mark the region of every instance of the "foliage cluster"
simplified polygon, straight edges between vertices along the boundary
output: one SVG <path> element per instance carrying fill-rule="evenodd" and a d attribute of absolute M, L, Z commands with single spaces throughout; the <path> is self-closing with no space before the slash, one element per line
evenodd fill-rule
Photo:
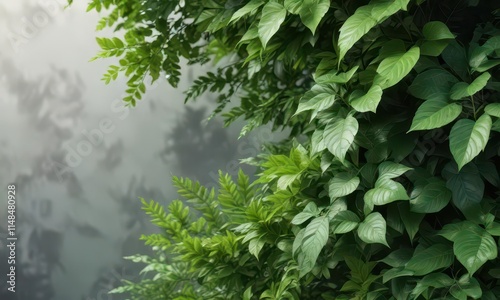
<path fill-rule="evenodd" d="M 130 258 L 148 264 L 144 271 L 154 274 L 137 283 L 129 282 L 112 292 L 130 294 L 132 299 L 500 299 L 500 263 L 497 257 L 500 232 L 499 194 L 500 137 L 500 6 L 497 0 L 202 0 L 187 1 L 159 0 L 92 0 L 88 10 L 110 9 L 110 14 L 99 22 L 98 28 L 110 27 L 125 30 L 124 41 L 116 37 L 96 39 L 103 50 L 96 57 L 120 57 L 120 66 L 111 66 L 103 78 L 107 83 L 122 73 L 129 77 L 126 101 L 132 107 L 145 91 L 145 76 L 157 80 L 162 72 L 174 87 L 179 82 L 181 57 L 194 65 L 228 58 L 224 65 L 198 78 L 186 93 L 187 101 L 209 91 L 219 93 L 217 113 L 222 112 L 227 124 L 242 116 L 247 122 L 243 134 L 262 124 L 291 129 L 290 139 L 266 148 L 259 157 L 247 160 L 260 168 L 258 179 L 252 183 L 241 171 L 236 180 L 221 172 L 219 192 L 207 189 L 185 178 L 174 178 L 174 184 L 190 206 L 176 199 L 165 209 L 156 202 L 143 202 L 144 208 L 163 233 L 141 237 L 158 251 L 158 257 L 135 256 Z M 226 111 L 225 106 L 233 100 L 240 104 Z"/>

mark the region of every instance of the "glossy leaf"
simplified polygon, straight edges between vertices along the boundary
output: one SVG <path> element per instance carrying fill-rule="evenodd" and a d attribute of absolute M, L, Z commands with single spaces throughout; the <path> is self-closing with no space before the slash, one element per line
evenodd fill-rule
<path fill-rule="evenodd" d="M 286 16 L 286 9 L 280 3 L 276 2 L 269 2 L 265 4 L 262 10 L 262 16 L 258 25 L 258 34 L 264 48 L 272 37 L 278 31 Z"/>
<path fill-rule="evenodd" d="M 370 244 L 375 243 L 379 243 L 388 246 L 386 239 L 386 222 L 382 215 L 377 212 L 373 212 L 367 216 L 363 222 L 359 224 L 357 231 L 359 238 L 366 243 Z"/>
<path fill-rule="evenodd" d="M 466 164 L 476 157 L 486 146 L 489 137 L 492 124 L 491 116 L 484 114 L 475 122 L 468 119 L 459 120 L 452 128 L 450 134 L 450 150 L 454 158 L 458 165 L 459 170 Z"/>
<path fill-rule="evenodd" d="M 462 111 L 462 105 L 454 103 L 449 103 L 443 99 L 437 98 L 433 98 L 424 102 L 418 109 L 413 120 L 409 131 L 426 130 L 438 128 L 442 127 L 452 122 L 459 116 Z"/>
<path fill-rule="evenodd" d="M 494 259 L 497 257 L 497 246 L 495 241 L 487 231 L 477 226 L 472 228 L 463 230 L 457 233 L 454 243 L 453 249 L 456 256 L 462 265 L 466 268 L 470 275 L 473 275 L 486 261 Z"/>
<path fill-rule="evenodd" d="M 346 196 L 354 192 L 358 186 L 360 182 L 359 177 L 350 175 L 349 173 L 338 173 L 330 180 L 328 184 L 329 188 L 329 195 L 331 199 Z"/>
<path fill-rule="evenodd" d="M 390 56 L 384 59 L 379 65 L 377 69 L 377 75 L 374 79 L 374 85 L 377 85 L 384 89 L 391 87 L 400 81 L 410 72 L 417 62 L 420 56 L 420 49 L 417 47 L 413 47 L 407 52 L 403 54 L 396 55 Z"/>
<path fill-rule="evenodd" d="M 347 152 L 351 146 L 354 141 L 354 138 L 357 133 L 359 125 L 357 120 L 352 116 L 349 115 L 345 118 L 336 118 L 325 127 L 323 135 L 324 140 L 327 147 L 330 152 L 340 160 L 343 161 Z"/>

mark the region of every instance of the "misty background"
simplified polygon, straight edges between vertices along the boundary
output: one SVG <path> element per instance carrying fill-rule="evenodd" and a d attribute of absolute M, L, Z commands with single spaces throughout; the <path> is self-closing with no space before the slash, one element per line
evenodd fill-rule
<path fill-rule="evenodd" d="M 165 205 L 178 197 L 171 184 L 171 175 L 187 176 L 214 187 L 218 168 L 235 175 L 238 159 L 256 155 L 260 144 L 280 138 L 265 127 L 238 141 L 240 123 L 224 129 L 220 120 L 205 121 L 215 106 L 212 96 L 205 96 L 185 106 L 183 92 L 195 78 L 211 67 L 184 68 L 182 79 L 178 89 L 172 89 L 162 77 L 132 109 L 126 109 L 121 101 L 127 82 L 122 76 L 107 86 L 100 79 L 109 65 L 116 62 L 112 59 L 87 62 L 99 51 L 95 36 L 114 36 L 111 31 L 96 32 L 95 27 L 100 16 L 96 12 L 85 13 L 87 2 L 78 0 L 68 9 L 64 9 L 66 0 L 0 1 L 0 192 L 0 274 L 8 273 L 6 240 L 7 224 L 7 184 L 16 184 L 16 232 L 18 237 L 16 259 L 16 294 L 7 292 L 7 275 L 0 276 L 0 299 L 45 300 L 80 300 L 123 299 L 117 295 L 107 295 L 108 290 L 119 285 L 121 279 L 138 280 L 142 265 L 125 262 L 121 257 L 150 251 L 139 239 L 141 234 L 156 231 L 142 211 L 139 197 L 155 200 Z M 251 174 L 253 168 L 244 167 Z"/>

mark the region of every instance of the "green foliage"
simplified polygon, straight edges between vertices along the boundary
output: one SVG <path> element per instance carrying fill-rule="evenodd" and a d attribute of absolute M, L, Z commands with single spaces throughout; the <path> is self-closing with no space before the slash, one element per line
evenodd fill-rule
<path fill-rule="evenodd" d="M 174 87 L 180 78 L 180 58 L 193 65 L 217 60 L 216 70 L 198 78 L 186 93 L 186 100 L 195 99 L 207 91 L 218 93 L 216 113 L 222 113 L 227 125 L 241 117 L 247 121 L 241 135 L 263 124 L 290 129 L 290 139 L 268 147 L 252 162 L 260 168 L 253 184 L 241 171 L 236 181 L 221 172 L 218 193 L 188 179 L 174 178 L 174 183 L 195 213 L 181 201 L 172 201 L 166 210 L 153 201 L 143 206 L 163 232 L 141 238 L 159 252 L 156 258 L 138 256 L 131 259 L 146 263 L 147 276 L 138 283 L 129 282 L 114 291 L 128 293 L 135 299 L 500 299 L 500 264 L 497 258 L 499 238 L 500 167 L 500 8 L 497 0 L 409 0 L 335 1 L 255 0 L 167 1 L 93 0 L 88 9 L 108 8 L 110 13 L 98 26 L 124 30 L 124 38 L 99 38 L 100 57 L 121 57 L 120 66 L 112 66 L 103 78 L 107 83 L 123 73 L 130 78 L 126 101 L 133 106 L 145 91 L 144 76 L 157 80 L 162 73 Z M 226 109 L 233 99 L 239 102 Z"/>

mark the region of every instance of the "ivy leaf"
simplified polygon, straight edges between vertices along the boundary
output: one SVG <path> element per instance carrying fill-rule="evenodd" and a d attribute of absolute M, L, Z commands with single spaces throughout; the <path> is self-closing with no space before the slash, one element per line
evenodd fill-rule
<path fill-rule="evenodd" d="M 335 175 L 329 182 L 329 195 L 331 199 L 337 198 L 341 197 L 346 196 L 354 192 L 360 183 L 360 179 L 356 176 L 351 176 L 349 173 L 343 172 Z"/>
<path fill-rule="evenodd" d="M 450 104 L 445 100 L 439 97 L 435 97 L 426 101 L 418 108 L 416 113 L 413 119 L 409 132 L 419 130 L 426 130 L 438 128 L 442 127 L 450 123 L 458 117 L 462 111 L 462 107 L 460 104 L 452 103 Z"/>
<path fill-rule="evenodd" d="M 487 114 L 483 114 L 476 122 L 468 119 L 462 119 L 455 123 L 451 130 L 449 139 L 450 141 L 450 150 L 458 166 L 459 170 L 466 164 L 476 157 L 486 146 L 489 137 L 492 124 L 491 117 Z"/>
<path fill-rule="evenodd" d="M 349 115 L 345 118 L 336 118 L 325 127 L 323 135 L 323 138 L 327 147 L 329 151 L 341 161 L 344 161 L 346 154 L 353 142 L 358 130 L 359 126 L 358 122 L 355 118 Z"/>
<path fill-rule="evenodd" d="M 455 37 L 450 31 L 446 24 L 443 23 L 439 21 L 432 21 L 425 24 L 422 32 L 425 39 L 429 41 L 443 40 L 450 39 L 455 39 Z"/>
<path fill-rule="evenodd" d="M 277 31 L 278 31 L 286 16 L 286 10 L 284 6 L 279 3 L 275 2 L 268 2 L 263 8 L 261 17 L 260 21 L 258 25 L 258 29 L 259 37 L 262 43 L 262 46 L 265 48 L 268 42 Z"/>
<path fill-rule="evenodd" d="M 265 1 L 263 0 L 253 0 L 249 2 L 244 6 L 235 12 L 232 16 L 229 22 L 230 23 L 236 22 L 237 21 L 243 17 L 250 14 L 254 13 L 257 9 L 265 3 Z"/>
<path fill-rule="evenodd" d="M 300 275 L 301 273 L 301 277 L 312 270 L 321 251 L 326 244 L 328 239 L 329 225 L 329 221 L 326 216 L 322 216 L 316 218 L 311 221 L 305 229 L 304 236 L 302 240 L 301 250 L 303 257 L 299 261 Z"/>
<path fill-rule="evenodd" d="M 315 33 L 316 29 L 321 20 L 330 8 L 330 0 L 305 0 L 299 2 L 302 2 L 301 7 L 299 13 L 302 23 L 308 28 L 309 28 L 313 35 Z"/>
<path fill-rule="evenodd" d="M 472 164 L 468 164 L 461 169 L 460 171 L 454 172 L 447 182 L 447 186 L 452 192 L 452 196 L 453 202 L 462 212 L 466 214 L 471 211 L 473 207 L 477 206 L 482 200 L 484 192 L 484 183 L 476 167 Z"/>
<path fill-rule="evenodd" d="M 339 51 L 339 62 L 343 59 L 348 50 L 350 50 L 354 44 L 372 28 L 400 10 L 405 9 L 409 1 L 410 0 L 398 0 L 392 1 L 372 0 L 369 4 L 358 8 L 353 15 L 348 18 L 341 27 L 338 41 Z"/>
<path fill-rule="evenodd" d="M 374 85 L 379 85 L 383 89 L 388 88 L 396 84 L 400 81 L 410 72 L 417 62 L 420 56 L 420 48 L 416 46 L 411 48 L 408 52 L 402 54 L 398 54 L 385 58 L 379 65 L 377 69 L 377 74 L 374 79 Z"/>
<path fill-rule="evenodd" d="M 448 97 L 449 92 L 452 86 L 457 82 L 458 82 L 457 78 L 447 71 L 442 69 L 431 69 L 423 72 L 416 76 L 414 80 L 408 90 L 414 97 L 425 100 L 433 98 L 437 98 L 441 96 Z"/>
<path fill-rule="evenodd" d="M 373 212 L 367 216 L 363 222 L 359 224 L 357 231 L 359 238 L 364 242 L 369 244 L 378 243 L 385 245 L 389 247 L 386 240 L 386 221 L 380 213 L 376 212 Z"/>
<path fill-rule="evenodd" d="M 332 222 L 332 226 L 333 228 L 334 234 L 343 234 L 351 231 L 355 229 L 358 225 L 360 221 L 359 217 L 353 212 L 346 210 L 342 211 L 335 215 Z"/>
<path fill-rule="evenodd" d="M 475 94 L 484 88 L 491 77 L 489 73 L 486 72 L 477 77 L 472 83 L 468 84 L 464 82 L 459 82 L 454 85 L 451 90 L 451 94 L 450 98 L 454 100 L 459 100 L 463 98 L 471 96 Z"/>
<path fill-rule="evenodd" d="M 350 104 L 356 111 L 361 112 L 366 112 L 370 111 L 375 113 L 379 103 L 381 101 L 383 92 L 381 87 L 378 85 L 372 85 L 366 94 L 359 97 L 354 98 L 350 103 Z"/>
<path fill-rule="evenodd" d="M 495 241 L 491 235 L 485 230 L 478 226 L 459 231 L 455 238 L 453 250 L 457 258 L 460 262 L 467 270 L 469 272 L 469 276 L 472 276 L 487 260 L 491 260 L 497 258 L 497 246 Z"/>
<path fill-rule="evenodd" d="M 488 104 L 484 109 L 485 113 L 486 113 L 491 116 L 493 116 L 499 118 L 500 118 L 500 103 L 490 103 L 492 104 Z"/>
<path fill-rule="evenodd" d="M 408 200 L 409 198 L 404 187 L 399 183 L 392 180 L 383 178 L 376 181 L 375 188 L 371 189 L 365 194 L 364 198 L 366 202 L 371 203 L 375 205 L 383 205 L 399 200 Z"/>
<path fill-rule="evenodd" d="M 436 270 L 446 268 L 452 264 L 454 260 L 453 249 L 447 245 L 441 244 L 435 244 L 425 249 L 420 251 L 411 258 L 406 265 L 405 269 L 413 271 L 415 276 L 420 276 L 428 274 Z"/>
<path fill-rule="evenodd" d="M 410 199 L 411 211 L 418 213 L 434 213 L 438 212 L 446 206 L 449 202 L 451 198 L 452 193 L 446 186 L 445 182 L 437 178 L 431 178 L 429 182 L 424 185 L 416 185 L 411 194 Z"/>

